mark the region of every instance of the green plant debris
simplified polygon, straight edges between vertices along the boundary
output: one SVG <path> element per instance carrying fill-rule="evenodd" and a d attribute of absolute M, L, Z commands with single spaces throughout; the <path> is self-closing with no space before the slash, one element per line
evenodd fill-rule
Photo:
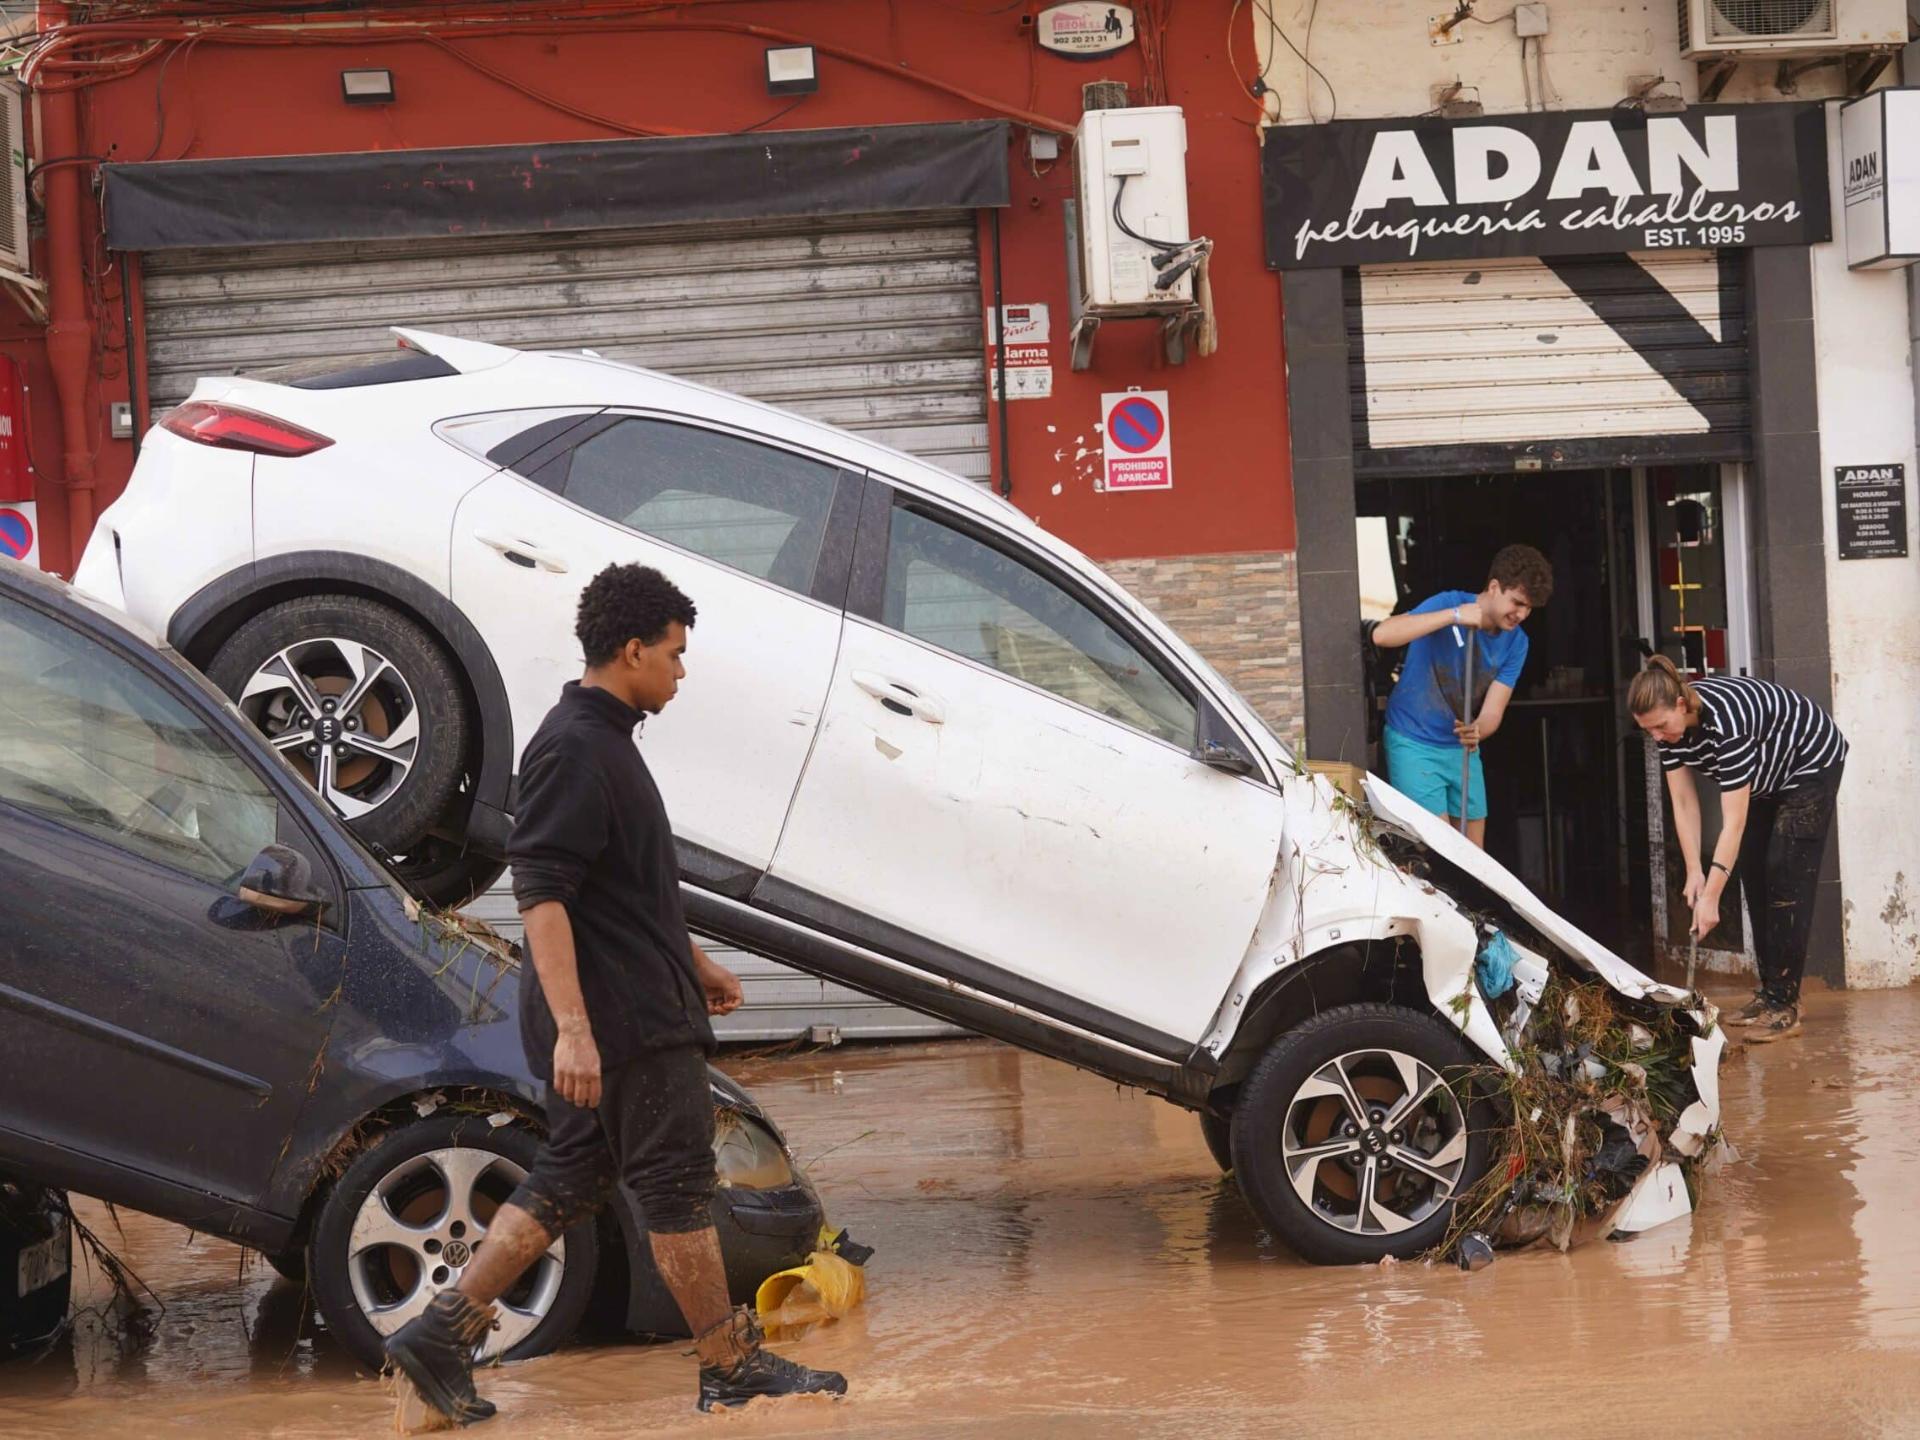
<path fill-rule="evenodd" d="M 1480 1230 L 1510 1248 L 1545 1238 L 1564 1251 L 1580 1233 L 1601 1229 L 1645 1169 L 1671 1159 L 1681 1164 L 1691 1196 L 1720 1146 L 1717 1133 L 1693 1156 L 1682 1155 L 1664 1143 L 1682 1112 L 1699 1098 L 1692 1073 L 1694 1022 L 1680 1011 L 1629 1001 L 1598 980 L 1572 980 L 1555 972 L 1515 1053 L 1516 1070 L 1485 1063 L 1460 1074 L 1455 1087 L 1464 1104 L 1493 1105 L 1492 1154 L 1484 1177 L 1461 1200 L 1435 1258 L 1452 1253 L 1465 1233 Z"/>

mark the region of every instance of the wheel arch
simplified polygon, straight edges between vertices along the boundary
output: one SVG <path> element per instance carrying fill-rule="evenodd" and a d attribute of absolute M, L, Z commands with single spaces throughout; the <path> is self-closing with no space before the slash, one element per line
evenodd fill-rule
<path fill-rule="evenodd" d="M 1333 944 L 1268 977 L 1252 995 L 1246 1014 L 1223 1054 L 1208 1097 L 1208 1108 L 1223 1116 L 1231 1110 L 1234 1096 L 1268 1046 L 1283 1033 L 1325 1011 L 1360 1002 L 1385 1003 L 1448 1020 L 1433 1003 L 1424 976 L 1423 955 L 1411 936 L 1395 935 L 1383 938 Z"/>
<path fill-rule="evenodd" d="M 538 1101 L 531 1091 L 519 1091 L 490 1080 L 461 1077 L 413 1081 L 364 1100 L 350 1119 L 332 1124 L 305 1158 L 291 1161 L 274 1180 L 296 1214 L 289 1244 L 305 1244 L 325 1194 L 360 1154 L 393 1130 L 450 1109 L 472 1114 L 480 1124 L 493 1114 L 508 1113 L 544 1130 L 544 1121 Z"/>
<path fill-rule="evenodd" d="M 178 608 L 167 625 L 167 642 L 197 667 L 204 669 L 219 649 L 248 620 L 282 601 L 323 593 L 352 595 L 387 605 L 421 626 L 452 660 L 477 726 L 471 743 L 475 746 L 473 804 L 467 827 L 468 839 L 483 851 L 503 853 L 511 807 L 512 765 L 516 754 L 511 711 L 503 676 L 486 641 L 453 602 L 417 577 L 384 562 L 343 552 L 309 551 L 272 557 L 240 568 L 208 584 Z"/>

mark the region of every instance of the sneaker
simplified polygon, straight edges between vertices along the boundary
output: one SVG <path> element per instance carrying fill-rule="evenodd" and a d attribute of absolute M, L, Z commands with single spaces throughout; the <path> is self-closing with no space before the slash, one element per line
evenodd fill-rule
<path fill-rule="evenodd" d="M 495 1321 L 492 1306 L 481 1306 L 457 1290 L 445 1290 L 434 1296 L 425 1312 L 406 1324 L 385 1343 L 385 1354 L 397 1376 L 410 1384 L 416 1398 L 431 1414 L 423 1418 L 411 1415 L 404 1384 L 400 1388 L 398 1422 L 402 1434 L 421 1429 L 420 1419 L 459 1428 L 492 1418 L 497 1408 L 477 1395 L 472 1378 L 474 1352 Z"/>
<path fill-rule="evenodd" d="M 1728 1026 L 1748 1026 L 1761 1016 L 1776 1008 L 1775 1003 L 1762 992 L 1756 992 L 1751 1001 L 1739 1010 L 1721 1017 L 1721 1024 Z"/>
<path fill-rule="evenodd" d="M 1802 1030 L 1798 1005 L 1778 1005 L 1768 1010 L 1751 1022 L 1745 1040 L 1750 1044 L 1764 1044 L 1799 1035 Z"/>
<path fill-rule="evenodd" d="M 759 1349 L 730 1368 L 704 1367 L 700 1368 L 698 1408 L 702 1413 L 744 1404 L 756 1398 L 809 1394 L 844 1395 L 849 1388 L 843 1374 L 809 1368 L 764 1349 Z"/>

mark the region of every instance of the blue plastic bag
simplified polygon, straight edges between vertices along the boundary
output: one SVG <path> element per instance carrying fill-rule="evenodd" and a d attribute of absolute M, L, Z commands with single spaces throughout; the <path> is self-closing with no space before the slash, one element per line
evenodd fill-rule
<path fill-rule="evenodd" d="M 1482 943 L 1476 959 L 1476 975 L 1483 994 L 1489 1000 L 1495 999 L 1507 992 L 1514 984 L 1513 973 L 1518 957 L 1512 945 L 1502 931 L 1494 930 Z"/>

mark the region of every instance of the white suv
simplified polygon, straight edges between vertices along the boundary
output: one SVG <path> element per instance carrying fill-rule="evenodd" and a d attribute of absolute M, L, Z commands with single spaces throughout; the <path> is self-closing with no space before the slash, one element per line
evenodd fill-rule
<path fill-rule="evenodd" d="M 223 687 L 333 804 L 434 898 L 456 901 L 497 874 L 519 747 L 581 664 L 571 627 L 580 588 L 610 561 L 653 564 L 693 597 L 699 611 L 680 698 L 645 727 L 645 749 L 676 825 L 690 919 L 699 931 L 1141 1087 L 1201 1112 L 1211 1145 L 1276 1232 L 1317 1261 L 1367 1260 L 1429 1247 L 1487 1162 L 1488 1135 L 1441 1072 L 1480 1057 L 1509 1061 L 1509 1039 L 1473 979 L 1484 929 L 1499 922 L 1537 982 L 1554 953 L 1648 1005 L 1686 1005 L 1547 910 L 1502 868 L 1376 780 L 1368 788 L 1374 819 L 1399 828 L 1425 879 L 1389 861 L 1344 796 L 1310 775 L 1220 676 L 1093 564 L 985 490 L 856 436 L 735 397 L 584 354 L 536 354 L 402 330 L 403 352 L 381 365 L 286 383 L 207 379 L 146 438 L 129 490 L 102 516 L 75 583 L 151 624 Z"/>

